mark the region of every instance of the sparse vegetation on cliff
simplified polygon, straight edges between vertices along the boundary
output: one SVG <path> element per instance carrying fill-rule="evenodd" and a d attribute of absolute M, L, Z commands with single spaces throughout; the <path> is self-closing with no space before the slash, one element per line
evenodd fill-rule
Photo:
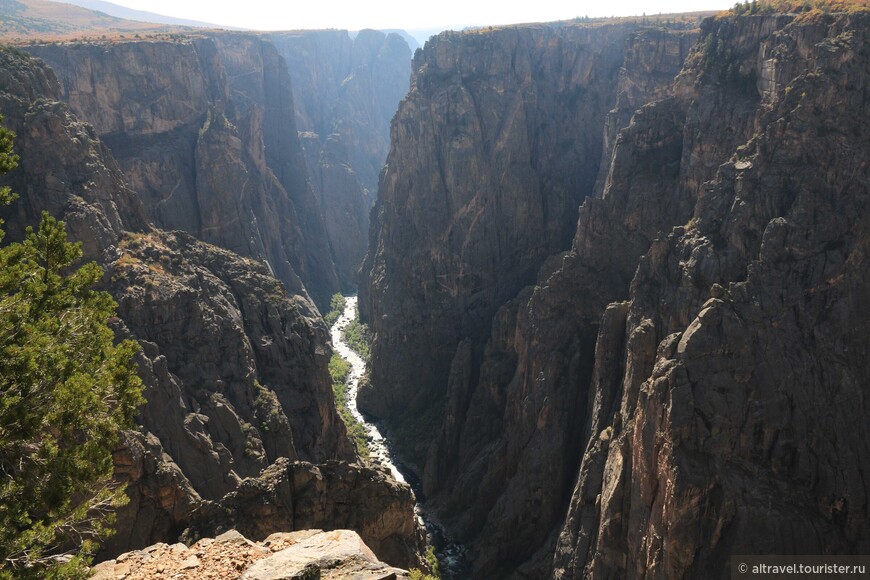
<path fill-rule="evenodd" d="M 348 431 L 348 435 L 353 443 L 360 458 L 365 459 L 369 454 L 367 435 L 362 425 L 352 415 L 347 404 L 347 380 L 351 370 L 351 365 L 337 353 L 333 353 L 329 363 L 329 371 L 332 381 L 337 409 Z"/>
<path fill-rule="evenodd" d="M 360 321 L 358 311 L 355 318 L 348 325 L 343 332 L 344 339 L 352 349 L 356 352 L 367 362 L 370 358 L 370 349 L 371 337 L 369 331 L 368 326 Z"/>
<path fill-rule="evenodd" d="M 740 59 L 724 41 L 720 40 L 714 32 L 707 34 L 701 45 L 702 49 L 701 55 L 704 74 L 715 78 L 721 83 L 743 88 L 750 91 L 754 89 L 758 75 L 753 67 L 743 64 Z"/>
<path fill-rule="evenodd" d="M 441 578 L 439 564 L 433 546 L 430 545 L 427 549 L 425 556 L 426 561 L 430 569 L 431 573 L 426 573 L 416 568 L 409 569 L 409 580 L 440 580 Z"/>
<path fill-rule="evenodd" d="M 870 10 L 870 2 L 865 0 L 753 0 L 746 0 L 742 3 L 738 2 L 725 14 L 736 15 L 775 14 L 802 13 L 817 12 L 822 13 L 845 12 L 858 12 Z"/>
<path fill-rule="evenodd" d="M 335 293 L 331 298 L 329 312 L 324 316 L 324 320 L 329 327 L 335 324 L 345 307 L 346 301 L 344 296 L 339 293 Z"/>

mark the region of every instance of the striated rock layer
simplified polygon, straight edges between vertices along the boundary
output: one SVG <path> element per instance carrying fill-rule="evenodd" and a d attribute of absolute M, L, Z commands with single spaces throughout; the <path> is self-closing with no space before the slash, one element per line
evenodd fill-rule
<path fill-rule="evenodd" d="M 320 527 L 356 527 L 372 545 L 382 542 L 386 557 L 401 563 L 414 562 L 420 546 L 413 522 L 413 496 L 409 488 L 345 462 L 357 458 L 336 410 L 327 365 L 331 353 L 327 330 L 309 298 L 289 290 L 260 262 L 200 241 L 185 232 L 164 232 L 146 223 L 149 207 L 126 182 L 122 171 L 91 125 L 83 122 L 59 99 L 62 91 L 52 71 L 40 61 L 12 51 L 0 49 L 0 109 L 17 135 L 14 147 L 21 157 L 20 167 L 3 178 L 22 197 L 3 211 L 11 239 L 20 239 L 26 226 L 36 224 L 43 209 L 66 221 L 70 238 L 82 241 L 86 259 L 96 260 L 107 270 L 103 284 L 119 304 L 115 328 L 119 337 L 136 339 L 143 348 L 137 358 L 147 401 L 140 411 L 141 431 L 125 434 L 115 452 L 116 476 L 128 485 L 129 504 L 118 511 L 117 532 L 103 547 L 104 556 L 177 538 L 207 506 L 218 505 L 268 468 L 298 459 L 318 463 L 335 460 L 322 468 L 340 472 L 349 483 L 338 497 L 323 489 L 305 506 L 307 517 L 262 519 L 261 530 L 290 531 L 295 521 L 317 521 Z M 357 511 L 362 496 L 379 497 L 384 499 Z M 330 502 L 341 502 L 345 510 L 329 509 Z"/>
<path fill-rule="evenodd" d="M 378 202 L 361 289 L 361 309 L 374 328 L 372 381 L 381 387 L 360 400 L 366 412 L 386 418 L 443 404 L 446 378 L 459 343 L 466 338 L 477 344 L 483 338 L 498 307 L 532 281 L 544 258 L 567 247 L 576 226 L 576 208 L 594 184 L 601 155 L 604 117 L 613 105 L 624 45 L 634 25 L 609 25 L 598 28 L 536 26 L 437 35 L 415 56 L 411 91 L 400 107 L 392 125 L 392 144 Z"/>
<path fill-rule="evenodd" d="M 660 578 L 728 577 L 731 553 L 866 553 L 870 537 L 864 468 L 870 453 L 862 400 L 868 383 L 868 207 L 868 14 L 845 15 L 722 17 L 705 21 L 690 53 L 691 34 L 656 30 L 519 28 L 439 36 L 415 61 L 414 84 L 393 125 L 394 141 L 372 231 L 363 309 L 375 332 L 371 388 L 361 402 L 369 412 L 391 420 L 400 439 L 415 434 L 403 424 L 431 404 L 425 439 L 399 442 L 423 478 L 425 495 L 451 531 L 471 545 L 475 578 L 601 577 Z M 606 99 L 599 116 L 582 118 L 571 99 L 547 101 L 538 83 L 555 69 L 558 79 L 578 79 L 576 63 L 597 50 L 614 52 L 611 92 L 587 86 L 576 101 Z M 565 135 L 559 156 L 551 151 L 559 138 L 535 141 L 530 107 L 544 103 Z M 572 223 L 567 239 L 555 236 L 533 203 L 562 204 Z M 553 50 L 573 35 L 586 40 L 568 53 Z M 574 197 L 563 200 L 556 185 L 574 175 L 569 190 Z M 517 50 L 512 38 L 546 39 Z M 576 220 L 570 202 L 588 194 Z M 494 175 L 501 186 L 486 197 Z M 574 161 L 557 170 L 553 159 Z M 521 75 L 527 57 L 537 64 Z M 516 79 L 528 81 L 517 97 Z M 512 95 L 515 107 L 497 106 Z"/>

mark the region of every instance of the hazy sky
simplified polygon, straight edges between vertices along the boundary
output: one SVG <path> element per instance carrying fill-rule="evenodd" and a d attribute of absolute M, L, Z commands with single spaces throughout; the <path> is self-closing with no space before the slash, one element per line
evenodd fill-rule
<path fill-rule="evenodd" d="M 617 0 L 589 2 L 571 2 L 564 0 L 535 0 L 491 2 L 468 0 L 323 0 L 288 1 L 264 0 L 109 0 L 120 5 L 176 17 L 199 20 L 227 26 L 265 30 L 315 28 L 345 28 L 354 30 L 364 28 L 456 28 L 471 24 L 478 25 L 538 22 L 573 18 L 579 16 L 615 16 L 725 9 L 733 5 L 734 0 Z"/>

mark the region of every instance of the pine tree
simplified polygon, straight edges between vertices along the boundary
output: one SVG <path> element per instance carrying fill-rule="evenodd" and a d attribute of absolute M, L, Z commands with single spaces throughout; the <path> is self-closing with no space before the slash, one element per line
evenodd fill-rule
<path fill-rule="evenodd" d="M 14 135 L 11 131 L 0 125 L 0 175 L 7 173 L 16 167 L 19 159 L 13 150 L 13 141 Z M 0 186 L 0 206 L 7 205 L 17 197 L 13 194 L 8 186 Z M 0 242 L 4 234 L 2 227 L 3 221 L 0 219 Z M 4 118 L 0 114 L 0 124 Z"/>
<path fill-rule="evenodd" d="M 64 224 L 43 212 L 39 230 L 27 229 L 25 240 L 0 248 L 0 578 L 82 578 L 84 566 L 97 541 L 111 532 L 113 510 L 127 500 L 122 488 L 112 482 L 112 450 L 122 429 L 132 427 L 136 407 L 142 403 L 140 382 L 132 360 L 138 347 L 133 340 L 114 345 L 114 334 L 107 324 L 117 306 L 108 294 L 90 289 L 102 276 L 101 268 L 92 262 L 75 269 L 73 265 L 81 256 L 81 246 L 67 241 Z M 11 132 L 0 126 L 0 174 L 15 168 Z M 1 188 L 0 201 L 5 204 L 15 199 L 9 188 Z M 71 561 L 62 565 L 56 555 L 74 555 Z"/>

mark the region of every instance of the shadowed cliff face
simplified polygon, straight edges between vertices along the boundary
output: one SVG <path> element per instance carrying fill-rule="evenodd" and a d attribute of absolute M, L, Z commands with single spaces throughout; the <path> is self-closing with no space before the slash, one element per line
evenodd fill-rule
<path fill-rule="evenodd" d="M 352 40 L 346 31 L 328 31 L 273 32 L 268 36 L 286 62 L 293 83 L 296 106 L 296 119 L 313 188 L 319 199 L 341 283 L 346 290 L 357 286 L 357 272 L 364 256 L 369 226 L 369 212 L 377 193 L 378 179 L 389 149 L 389 126 L 399 102 L 408 92 L 411 54 L 406 42 L 399 35 L 370 30 L 360 31 Z"/>
<path fill-rule="evenodd" d="M 631 26 L 609 26 L 594 30 L 576 27 L 554 28 L 541 25 L 465 34 L 445 33 L 427 43 L 427 49 L 415 57 L 411 92 L 401 105 L 392 126 L 392 146 L 382 183 L 361 289 L 361 308 L 377 333 L 373 347 L 372 383 L 379 387 L 361 400 L 366 412 L 388 419 L 443 403 L 446 378 L 457 346 L 465 337 L 479 343 L 498 307 L 531 281 L 545 257 L 568 246 L 576 224 L 576 206 L 592 188 L 598 170 L 604 117 L 615 101 L 614 89 L 622 59 L 622 50 Z"/>
<path fill-rule="evenodd" d="M 868 319 L 866 263 L 868 167 L 866 15 L 805 18 L 767 16 L 707 21 L 689 58 L 690 36 L 649 30 L 623 34 L 610 100 L 600 112 L 596 145 L 605 159 L 589 169 L 585 201 L 560 254 L 512 252 L 502 265 L 491 258 L 513 227 L 541 244 L 549 231 L 527 219 L 534 211 L 506 212 L 504 198 L 492 206 L 499 225 L 479 234 L 484 217 L 456 191 L 484 192 L 509 130 L 484 139 L 481 127 L 511 128 L 533 99 L 526 95 L 515 109 L 499 108 L 489 93 L 480 98 L 468 69 L 506 60 L 511 81 L 520 57 L 499 35 L 534 35 L 534 28 L 440 37 L 415 62 L 415 82 L 393 125 L 394 140 L 370 247 L 365 311 L 375 332 L 373 375 L 366 408 L 398 423 L 397 437 L 423 434 L 423 440 L 398 442 L 422 471 L 425 494 L 452 531 L 471 544 L 476 577 L 727 577 L 730 553 L 861 553 L 867 550 L 867 488 L 859 474 L 869 451 L 860 393 L 868 382 L 864 334 Z M 440 397 L 447 402 L 429 416 L 439 434 L 402 428 L 405 419 Z M 545 51 L 558 41 L 533 45 L 540 73 L 566 61 Z M 538 189 L 528 180 L 521 187 L 497 189 L 517 205 Z M 485 293 L 464 280 L 495 277 L 499 289 Z M 525 163 L 499 165 L 502 182 L 522 174 Z M 504 274 L 534 265 L 533 284 L 523 289 L 524 277 Z M 490 43 L 487 55 L 463 60 L 475 42 Z M 509 95 L 511 88 L 488 82 L 492 95 Z M 470 249 L 491 261 L 466 265 Z M 532 148 L 534 160 L 545 158 L 546 145 Z M 569 101 L 553 101 L 556 119 Z M 549 170 L 538 181 L 563 179 Z M 535 127 L 526 114 L 520 127 Z M 486 310 L 474 299 L 486 295 Z"/>
<path fill-rule="evenodd" d="M 580 391 L 591 375 L 595 331 L 578 332 L 565 325 L 565 335 L 539 336 L 525 344 L 517 320 L 535 316 L 522 308 L 531 296 L 520 289 L 534 281 L 539 268 L 551 271 L 560 265 L 553 253 L 569 248 L 577 227 L 577 206 L 594 188 L 602 156 L 615 140 L 614 123 L 666 88 L 678 72 L 694 35 L 656 30 L 636 31 L 632 24 L 597 28 L 538 26 L 437 37 L 416 60 L 412 90 L 393 123 L 393 145 L 382 187 L 366 270 L 368 285 L 363 287 L 364 311 L 377 335 L 373 346 L 372 387 L 359 398 L 364 409 L 397 425 L 398 443 L 423 477 L 425 494 L 459 536 L 474 543 L 481 575 L 506 573 L 530 558 L 559 526 L 580 452 L 585 400 Z M 669 144 L 637 161 L 650 178 L 674 172 L 668 164 L 679 158 L 679 137 L 666 136 L 669 125 L 643 134 L 652 149 L 666 139 Z M 619 249 L 607 249 L 599 259 L 605 266 Z M 632 271 L 618 272 L 625 292 Z M 558 397 L 547 393 L 551 382 L 560 384 Z M 570 305 L 561 298 L 552 315 Z M 636 58 L 622 67 L 627 54 Z M 413 417 L 414 429 L 403 425 Z"/>
<path fill-rule="evenodd" d="M 404 564 L 415 564 L 420 545 L 413 522 L 413 497 L 409 487 L 397 484 L 386 475 L 360 471 L 360 466 L 344 463 L 356 457 L 336 410 L 327 366 L 331 352 L 327 330 L 307 296 L 289 292 L 261 262 L 200 241 L 185 232 L 163 232 L 146 223 L 147 204 L 143 204 L 94 130 L 59 100 L 62 91 L 52 71 L 42 61 L 0 49 L 0 109 L 17 135 L 14 148 L 21 158 L 20 167 L 3 178 L 22 197 L 3 211 L 11 240 L 20 238 L 26 226 L 36 224 L 43 208 L 67 222 L 70 239 L 82 241 L 86 260 L 97 260 L 107 271 L 102 285 L 118 301 L 118 318 L 112 322 L 119 337 L 137 339 L 143 350 L 136 356 L 147 402 L 140 410 L 140 431 L 124 434 L 114 454 L 117 478 L 129 484 L 130 503 L 118 511 L 117 532 L 102 548 L 106 557 L 160 541 L 174 542 L 204 508 L 221 515 L 233 505 L 233 492 L 277 463 L 293 472 L 295 478 L 319 478 L 319 466 L 296 461 L 343 460 L 330 464 L 342 482 L 308 491 L 287 489 L 281 500 L 292 507 L 290 514 L 260 510 L 257 530 L 267 535 L 290 524 L 355 527 L 373 545 L 384 546 L 385 558 Z M 209 127 L 196 147 L 209 147 L 209 130 L 226 135 L 225 129 Z M 256 486 L 248 485 L 245 497 L 256 504 Z M 366 509 L 353 510 L 361 497 L 367 497 Z M 222 122 L 216 113 L 207 120 L 210 125 Z"/>
<path fill-rule="evenodd" d="M 862 476 L 870 449 L 861 394 L 868 383 L 866 327 L 868 323 L 867 210 L 870 177 L 867 140 L 868 16 L 801 19 L 747 18 L 710 22 L 678 85 L 686 104 L 684 150 L 678 180 L 688 188 L 699 182 L 692 221 L 655 241 L 639 264 L 627 302 L 611 308 L 612 333 L 599 335 L 590 436 L 566 523 L 556 551 L 555 578 L 591 575 L 640 577 L 726 577 L 731 553 L 866 553 L 869 544 L 867 485 Z"/>
<path fill-rule="evenodd" d="M 159 228 L 185 230 L 200 239 L 266 263 L 268 268 L 294 293 L 308 292 L 321 307 L 339 287 L 320 207 L 310 188 L 295 125 L 293 97 L 285 65 L 271 44 L 253 35 L 225 34 L 177 42 L 132 42 L 107 45 L 56 45 L 28 47 L 29 52 L 48 61 L 61 79 L 63 97 L 78 116 L 91 123 L 114 154 L 132 187 L 141 195 L 150 218 Z"/>

